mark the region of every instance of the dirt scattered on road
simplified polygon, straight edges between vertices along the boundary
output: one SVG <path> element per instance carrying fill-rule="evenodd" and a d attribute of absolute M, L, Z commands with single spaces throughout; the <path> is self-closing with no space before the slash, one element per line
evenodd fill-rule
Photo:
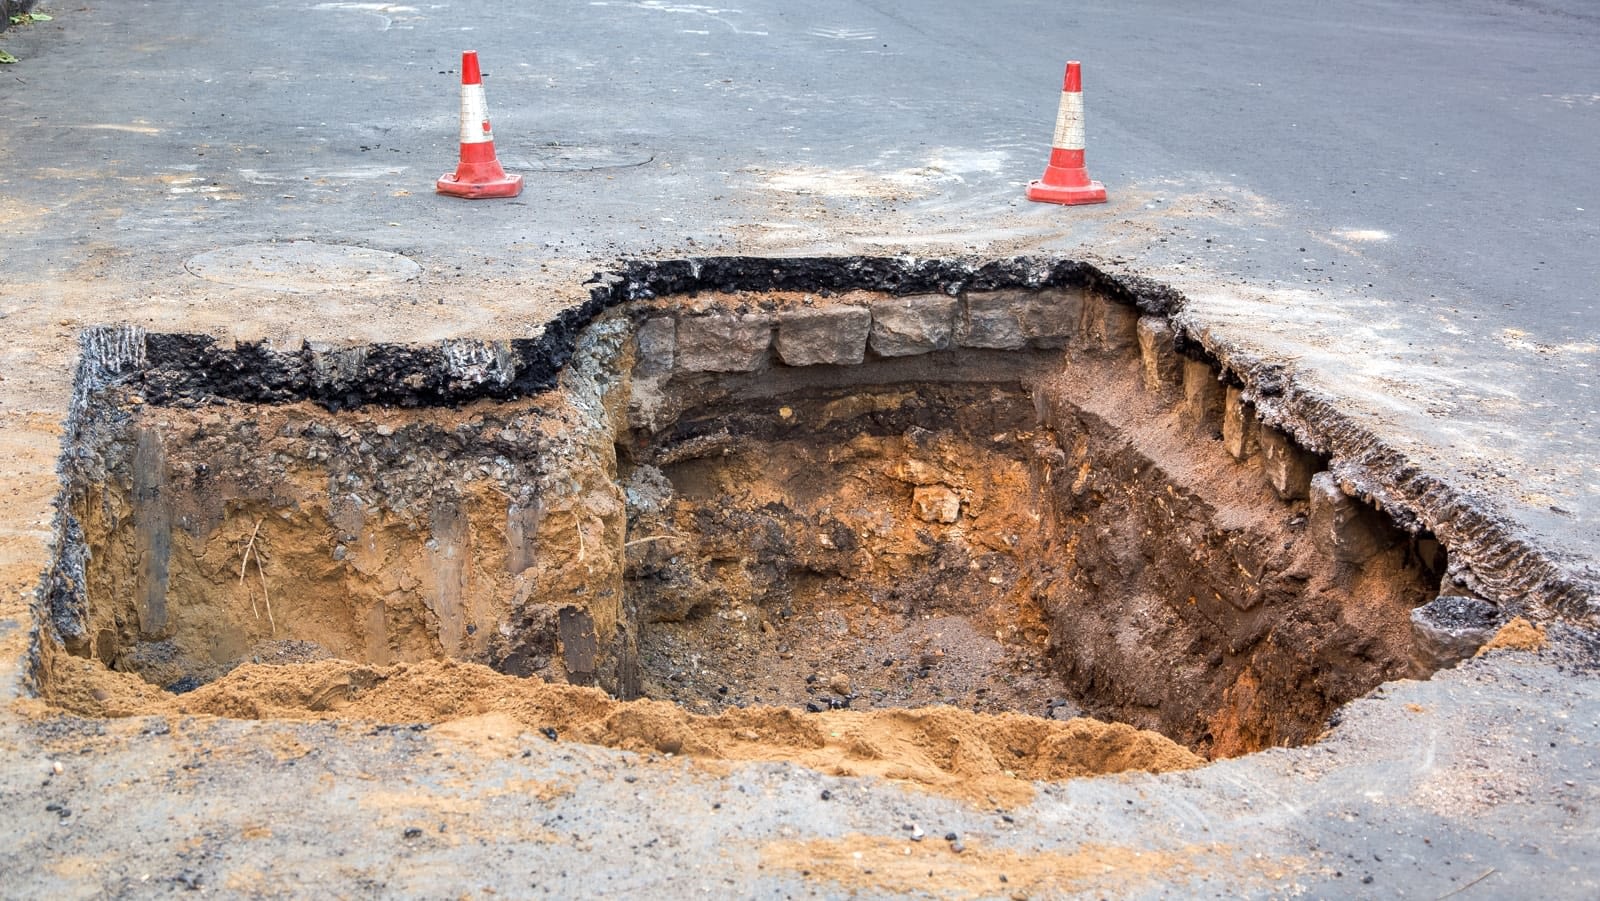
<path fill-rule="evenodd" d="M 1498 650 L 1538 651 L 1544 648 L 1548 642 L 1545 629 L 1534 625 L 1525 618 L 1518 616 L 1506 623 L 1479 651 L 1479 655 Z"/>
<path fill-rule="evenodd" d="M 1115 894 L 1132 890 L 1158 876 L 1174 881 L 1199 867 L 1213 868 L 1231 852 L 1223 846 L 1188 846 L 1172 852 L 1138 850 L 1114 845 L 1086 844 L 1071 852 L 1022 852 L 959 838 L 952 842 L 933 836 L 914 842 L 909 831 L 899 836 L 848 835 L 841 838 L 774 842 L 761 849 L 764 866 L 795 871 L 812 880 L 832 883 L 852 892 L 865 891 L 905 894 L 928 894 L 934 889 L 943 898 L 1008 897 L 1012 898 L 1053 897 L 1088 891 Z"/>

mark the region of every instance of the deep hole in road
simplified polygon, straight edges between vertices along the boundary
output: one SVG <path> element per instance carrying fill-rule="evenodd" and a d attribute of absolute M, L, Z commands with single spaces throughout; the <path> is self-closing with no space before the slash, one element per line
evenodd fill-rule
<path fill-rule="evenodd" d="M 1081 714 L 1157 732 L 1206 757 L 1314 741 L 1338 706 L 1395 676 L 1423 676 L 1410 613 L 1439 594 L 1445 551 L 1430 534 L 1405 532 L 1321 473 L 1322 461 L 1253 416 L 1248 399 L 1157 316 L 1142 316 L 1081 266 L 1001 263 L 959 279 L 908 276 L 888 263 L 836 267 L 812 284 L 804 267 L 706 284 L 688 274 L 609 286 L 611 298 L 554 323 L 537 341 L 403 346 L 224 347 L 208 338 L 108 329 L 90 334 L 65 456 L 58 556 L 41 609 L 40 693 L 68 710 L 102 716 L 174 709 L 248 716 L 335 715 L 403 722 L 498 709 L 465 696 L 562 683 L 680 704 L 674 715 L 579 694 L 601 726 L 546 698 L 517 709 L 522 721 L 629 748 L 723 756 L 782 732 L 801 758 L 822 745 L 807 719 L 940 706 L 982 714 L 1027 713 L 1046 732 Z M 514 680 L 432 669 L 438 660 L 479 662 Z M 1041 777 L 1079 773 L 1001 761 L 999 771 Z M 1094 771 L 1165 764 L 1127 755 Z M 862 737 L 844 755 L 894 755 Z M 716 722 L 726 741 L 700 741 L 696 725 Z M 1044 753 L 1037 730 L 1025 745 L 1016 758 Z"/>

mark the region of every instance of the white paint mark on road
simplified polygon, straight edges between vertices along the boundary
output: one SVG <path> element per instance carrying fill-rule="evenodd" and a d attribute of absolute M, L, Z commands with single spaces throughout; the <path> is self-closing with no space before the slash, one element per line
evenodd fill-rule
<path fill-rule="evenodd" d="M 92 130 L 102 130 L 122 132 L 145 135 L 157 135 L 162 133 L 162 129 L 144 125 L 109 123 L 96 123 L 92 124 L 74 125 L 68 127 L 80 128 Z"/>
<path fill-rule="evenodd" d="M 1374 229 L 1345 229 L 1333 231 L 1333 235 L 1338 238 L 1349 241 L 1365 243 L 1385 242 L 1391 239 L 1392 235 L 1384 230 Z"/>
<path fill-rule="evenodd" d="M 858 198 L 908 198 L 922 196 L 942 185 L 965 184 L 969 174 L 993 175 L 1004 170 L 1008 155 L 1005 151 L 975 151 L 956 148 L 933 148 L 921 165 L 890 169 L 859 167 L 826 168 L 811 166 L 794 167 L 779 171 L 751 170 L 761 173 L 761 187 L 769 190 L 795 194 Z"/>
<path fill-rule="evenodd" d="M 868 30 L 858 30 L 842 28 L 823 28 L 819 27 L 807 30 L 808 35 L 824 39 L 846 41 L 859 41 L 872 40 L 877 37 L 876 33 Z"/>
<path fill-rule="evenodd" d="M 665 13 L 698 16 L 708 18 L 726 27 L 734 34 L 757 36 L 768 36 L 769 32 L 744 29 L 727 17 L 731 15 L 742 15 L 742 10 L 701 5 L 668 3 L 663 0 L 632 0 L 632 2 L 612 2 L 612 0 L 594 0 L 589 5 L 597 7 L 624 7 Z"/>
<path fill-rule="evenodd" d="M 1592 106 L 1600 104 L 1600 94 L 1570 94 L 1545 94 L 1539 95 L 1543 98 L 1568 107 L 1583 106 Z"/>
<path fill-rule="evenodd" d="M 381 22 L 380 31 L 389 31 L 396 21 L 409 21 L 422 18 L 419 16 L 408 16 L 404 14 L 419 12 L 417 7 L 399 4 L 351 2 L 325 2 L 314 5 L 311 9 L 321 11 L 341 11 L 362 13 L 374 16 Z M 400 27 L 409 28 L 413 26 L 406 25 Z"/>
<path fill-rule="evenodd" d="M 348 180 L 368 180 L 400 175 L 407 171 L 406 166 L 357 166 L 340 168 L 304 168 L 285 171 L 273 171 L 244 168 L 238 170 L 239 176 L 248 183 L 258 185 L 273 185 L 325 179 Z"/>

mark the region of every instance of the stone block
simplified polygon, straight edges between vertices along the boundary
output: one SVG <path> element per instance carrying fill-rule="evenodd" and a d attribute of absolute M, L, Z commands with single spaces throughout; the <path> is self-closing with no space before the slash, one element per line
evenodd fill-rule
<path fill-rule="evenodd" d="M 641 376 L 649 376 L 670 373 L 674 365 L 676 346 L 676 322 L 673 316 L 657 316 L 646 319 L 638 328 L 635 335 L 637 349 L 635 373 Z"/>
<path fill-rule="evenodd" d="M 1473 655 L 1495 634 L 1505 621 L 1505 614 L 1490 602 L 1471 597 L 1442 595 L 1427 604 L 1412 610 L 1413 652 L 1414 676 L 1421 678 Z"/>
<path fill-rule="evenodd" d="M 749 372 L 760 368 L 766 361 L 771 343 L 774 320 L 769 313 L 712 312 L 680 317 L 677 323 L 675 353 L 677 369 L 698 372 Z"/>
<path fill-rule="evenodd" d="M 1373 508 L 1344 493 L 1331 473 L 1323 472 L 1312 476 L 1309 489 L 1311 534 L 1316 544 L 1339 562 L 1355 564 L 1362 563 L 1391 546 L 1395 537 L 1392 529 Z"/>
<path fill-rule="evenodd" d="M 1288 501 L 1307 498 L 1310 490 L 1311 478 L 1316 468 L 1316 458 L 1302 450 L 1286 435 L 1277 429 L 1263 425 L 1258 429 L 1258 441 L 1261 452 L 1261 466 L 1268 483 L 1282 500 Z"/>
<path fill-rule="evenodd" d="M 1175 350 L 1175 332 L 1167 321 L 1161 317 L 1145 316 L 1136 320 L 1135 331 L 1141 355 L 1143 383 L 1146 389 L 1154 392 L 1179 383 L 1182 376 L 1182 359 Z"/>
<path fill-rule="evenodd" d="M 874 353 L 886 357 L 907 356 L 945 350 L 953 346 L 960 303 L 956 298 L 940 294 L 877 298 L 870 302 L 872 321 L 868 343 Z"/>
<path fill-rule="evenodd" d="M 1225 450 L 1237 460 L 1245 460 L 1257 452 L 1258 448 L 1257 434 L 1259 425 L 1254 406 L 1243 399 L 1241 389 L 1228 385 L 1224 397 L 1222 431 Z"/>
<path fill-rule="evenodd" d="M 871 311 L 866 306 L 834 306 L 815 308 L 803 308 L 786 311 L 779 314 L 776 345 L 779 359 L 788 366 L 833 365 L 857 365 L 863 361 L 872 319 Z"/>
<path fill-rule="evenodd" d="M 960 497 L 956 492 L 944 485 L 917 486 L 913 493 L 913 511 L 918 518 L 926 522 L 947 524 L 956 522 L 960 514 Z"/>
<path fill-rule="evenodd" d="M 993 349 L 1050 348 L 1064 347 L 1075 333 L 1082 315 L 1083 291 L 1076 289 L 1051 289 L 1042 291 L 1013 290 L 969 293 L 964 298 L 964 315 L 958 329 L 958 343 L 965 347 Z"/>
<path fill-rule="evenodd" d="M 1023 335 L 1028 338 L 1031 346 L 1038 348 L 1064 348 L 1076 334 L 1081 320 L 1085 291 L 1077 288 L 1058 288 L 1025 294 L 1026 301 L 1020 309 L 1019 316 Z"/>
<path fill-rule="evenodd" d="M 1088 349 L 1110 353 L 1119 352 L 1135 346 L 1138 342 L 1137 326 L 1140 316 L 1134 308 L 1110 299 L 1099 293 L 1091 291 L 1083 297 L 1080 330 L 1084 346 Z"/>
<path fill-rule="evenodd" d="M 1027 346 L 1027 337 L 1023 334 L 1020 316 L 1026 292 L 1013 291 L 970 293 L 964 300 L 964 314 L 958 329 L 957 340 L 960 346 L 983 349 L 1018 350 Z"/>
<path fill-rule="evenodd" d="M 1225 390 L 1213 368 L 1203 361 L 1184 359 L 1182 367 L 1183 402 L 1181 407 L 1183 419 L 1198 428 L 1212 429 L 1220 425 L 1223 412 Z"/>

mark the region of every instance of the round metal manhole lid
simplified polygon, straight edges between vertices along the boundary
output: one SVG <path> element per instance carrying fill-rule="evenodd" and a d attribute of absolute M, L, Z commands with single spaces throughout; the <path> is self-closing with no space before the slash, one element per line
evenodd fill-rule
<path fill-rule="evenodd" d="M 191 258 L 184 263 L 186 271 L 200 278 L 229 285 L 290 293 L 309 293 L 332 289 L 367 287 L 408 281 L 417 277 L 421 270 L 417 263 L 400 254 L 357 246 L 334 245 L 308 241 L 289 241 L 242 245 L 205 252 Z"/>
<path fill-rule="evenodd" d="M 516 144 L 500 147 L 498 155 L 501 162 L 508 170 L 534 172 L 580 172 L 637 167 L 653 161 L 654 153 L 641 145 L 605 146 L 565 143 L 553 141 L 539 144 Z"/>

